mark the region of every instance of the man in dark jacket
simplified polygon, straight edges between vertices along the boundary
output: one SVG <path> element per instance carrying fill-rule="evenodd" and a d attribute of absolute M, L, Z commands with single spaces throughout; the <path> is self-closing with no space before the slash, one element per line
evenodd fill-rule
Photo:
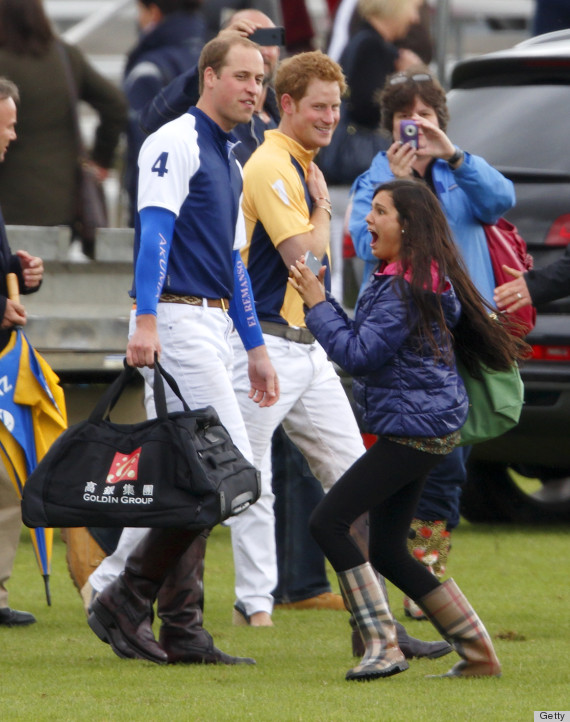
<path fill-rule="evenodd" d="M 8 242 L 3 218 L 0 210 L 0 352 L 8 343 L 14 327 L 25 325 L 27 319 L 25 309 L 19 302 L 8 297 L 7 280 L 7 273 L 16 273 L 22 293 L 35 292 L 39 287 L 43 274 L 43 264 L 41 259 L 21 250 L 12 255 Z M 7 604 L 8 594 L 5 585 L 11 574 L 19 540 L 22 521 L 21 516 L 20 503 L 3 464 L 0 464 L 0 626 L 19 626 L 33 624 L 36 620 L 31 613 L 11 609 Z M 15 129 L 19 96 L 16 86 L 5 78 L 0 78 L 0 163 L 4 160 L 9 144 L 17 138 Z"/>
<path fill-rule="evenodd" d="M 123 88 L 129 103 L 129 120 L 127 134 L 127 156 L 125 184 L 129 195 L 131 225 L 136 210 L 137 162 L 139 150 L 147 135 L 139 127 L 139 111 L 165 86 L 176 77 L 196 64 L 205 41 L 206 25 L 201 9 L 202 0 L 138 0 L 140 40 L 128 56 L 124 75 Z"/>

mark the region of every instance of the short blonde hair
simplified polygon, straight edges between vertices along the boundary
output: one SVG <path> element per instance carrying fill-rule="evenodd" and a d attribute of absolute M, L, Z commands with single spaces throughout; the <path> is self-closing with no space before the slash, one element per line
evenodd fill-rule
<path fill-rule="evenodd" d="M 364 19 L 375 17 L 382 19 L 387 18 L 396 17 L 406 11 L 410 6 L 418 4 L 418 0 L 358 0 L 358 11 Z"/>

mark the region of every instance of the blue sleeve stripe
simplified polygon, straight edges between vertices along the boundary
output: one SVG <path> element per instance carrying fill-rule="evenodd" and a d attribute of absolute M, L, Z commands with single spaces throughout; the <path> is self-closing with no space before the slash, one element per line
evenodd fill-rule
<path fill-rule="evenodd" d="M 158 300 L 165 282 L 167 273 L 168 260 L 176 217 L 172 211 L 162 208 L 152 206 L 140 210 L 140 222 L 141 230 L 140 247 L 135 267 L 135 278 L 137 311 L 135 315 L 149 314 L 156 315 Z"/>
<path fill-rule="evenodd" d="M 238 250 L 233 253 L 234 265 L 234 293 L 230 303 L 229 314 L 247 351 L 265 344 L 256 312 L 249 275 Z"/>

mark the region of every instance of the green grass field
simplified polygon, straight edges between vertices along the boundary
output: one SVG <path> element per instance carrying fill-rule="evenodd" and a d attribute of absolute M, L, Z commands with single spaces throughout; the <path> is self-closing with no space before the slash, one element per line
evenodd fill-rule
<path fill-rule="evenodd" d="M 148 662 L 120 659 L 88 629 L 79 596 L 69 577 L 65 562 L 65 547 L 56 532 L 52 576 L 52 606 L 47 608 L 28 533 L 24 530 L 10 587 L 10 606 L 34 612 L 39 623 L 27 628 L 1 628 L 0 717 L 1 722 L 57 720 L 131 721 L 228 720 L 336 722 L 378 720 L 385 722 L 474 720 L 532 722 L 534 710 L 570 710 L 570 573 L 568 528 L 471 525 L 464 521 L 452 537 L 453 548 L 448 569 L 471 601 L 493 637 L 503 668 L 502 679 L 425 679 L 426 674 L 444 672 L 458 659 L 455 654 L 433 661 L 412 661 L 409 670 L 392 678 L 365 683 L 346 682 L 343 676 L 352 663 L 347 613 L 312 611 L 275 611 L 275 628 L 238 628 L 231 625 L 233 594 L 233 567 L 228 528 L 216 528 L 212 534 L 206 560 L 206 625 L 222 650 L 256 657 L 256 667 L 158 666 Z M 435 639 L 438 635 L 428 622 L 408 622 L 408 630 L 423 639 Z M 396 616 L 402 621 L 401 593 L 390 587 L 391 600 Z"/>

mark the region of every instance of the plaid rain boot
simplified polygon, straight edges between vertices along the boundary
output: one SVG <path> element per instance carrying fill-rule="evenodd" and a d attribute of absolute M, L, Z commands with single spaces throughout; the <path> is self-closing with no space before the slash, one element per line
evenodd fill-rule
<path fill-rule="evenodd" d="M 418 603 L 430 620 L 438 630 L 453 646 L 462 659 L 453 668 L 443 675 L 430 675 L 434 677 L 460 677 L 501 676 L 501 666 L 497 657 L 490 637 L 483 624 L 453 579 L 449 579 L 420 599 Z"/>
<path fill-rule="evenodd" d="M 357 567 L 338 573 L 339 584 L 348 607 L 356 622 L 365 647 L 365 652 L 360 664 L 347 672 L 346 680 L 364 681 L 393 675 L 406 670 L 409 666 L 398 646 L 396 632 L 393 619 L 384 593 L 372 566 L 368 562 Z"/>
<path fill-rule="evenodd" d="M 428 642 L 411 637 L 402 624 L 394 620 L 398 644 L 406 659 L 419 658 L 427 658 L 434 659 L 451 652 L 453 648 L 448 644 L 441 641 Z M 368 554 L 368 514 L 366 513 L 357 519 L 351 526 L 351 534 L 366 558 Z M 365 646 L 352 613 L 350 617 L 352 652 L 354 657 L 362 657 L 365 653 Z M 377 577 L 389 606 L 387 591 L 383 576 L 376 572 Z M 346 599 L 343 594 L 343 600 L 347 609 L 349 609 Z"/>
<path fill-rule="evenodd" d="M 445 574 L 450 547 L 450 533 L 446 530 L 446 521 L 426 521 L 419 519 L 414 519 L 411 524 L 408 542 L 408 550 L 413 557 L 422 563 L 440 580 Z M 423 612 L 413 600 L 406 596 L 403 601 L 404 611 L 407 617 L 417 620 L 425 620 L 426 617 Z"/>

